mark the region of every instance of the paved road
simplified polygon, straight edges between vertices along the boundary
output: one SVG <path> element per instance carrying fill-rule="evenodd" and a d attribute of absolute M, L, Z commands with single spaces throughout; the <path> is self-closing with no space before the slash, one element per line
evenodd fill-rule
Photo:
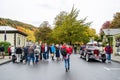
<path fill-rule="evenodd" d="M 79 58 L 79 55 L 74 55 L 74 53 L 71 57 L 71 67 L 70 71 L 66 73 L 64 68 L 64 64 L 63 61 L 57 62 L 58 61 L 54 61 L 54 62 L 50 60 L 47 62 L 43 61 L 41 62 L 37 65 L 18 64 L 13 64 L 12 62 L 7 64 L 1 65 L 0 68 L 0 80 L 120 80 L 120 64 L 118 63 L 113 62 L 111 63 L 103 63 L 96 61 L 87 62 L 84 60 Z"/>

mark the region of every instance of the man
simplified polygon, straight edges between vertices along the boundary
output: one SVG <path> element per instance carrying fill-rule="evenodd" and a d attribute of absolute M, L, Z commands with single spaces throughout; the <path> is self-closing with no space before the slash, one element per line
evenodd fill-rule
<path fill-rule="evenodd" d="M 22 49 L 19 45 L 16 49 L 17 62 L 20 62 L 22 54 Z"/>
<path fill-rule="evenodd" d="M 43 56 L 45 60 L 49 58 L 49 46 L 48 48 L 47 44 L 46 42 L 44 48 L 44 52 Z"/>
<path fill-rule="evenodd" d="M 111 55 L 113 51 L 112 47 L 108 44 L 107 45 L 105 48 L 105 50 L 107 57 L 108 63 L 112 62 L 111 61 Z"/>

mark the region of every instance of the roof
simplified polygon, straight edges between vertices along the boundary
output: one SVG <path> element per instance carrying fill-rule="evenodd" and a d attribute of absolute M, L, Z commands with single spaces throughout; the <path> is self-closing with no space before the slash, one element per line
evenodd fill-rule
<path fill-rule="evenodd" d="M 9 31 L 18 31 L 18 30 L 10 26 L 0 26 L 0 31 L 6 31 L 4 30 Z"/>
<path fill-rule="evenodd" d="M 6 33 L 19 33 L 25 36 L 26 36 L 28 35 L 18 30 L 17 29 L 10 26 L 0 26 L 0 33 L 4 33 L 6 30 Z"/>
<path fill-rule="evenodd" d="M 120 29 L 103 29 L 103 31 L 105 34 L 106 35 L 115 35 L 120 34 Z"/>

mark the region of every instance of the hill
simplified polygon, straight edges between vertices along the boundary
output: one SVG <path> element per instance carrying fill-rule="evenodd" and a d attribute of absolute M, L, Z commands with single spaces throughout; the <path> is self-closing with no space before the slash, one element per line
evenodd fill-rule
<path fill-rule="evenodd" d="M 28 35 L 27 40 L 31 40 L 31 41 L 35 42 L 35 38 L 34 33 L 37 29 L 35 26 L 28 24 L 18 21 L 5 18 L 0 18 L 0 26 L 10 26 L 15 28 L 22 32 L 27 34 Z"/>

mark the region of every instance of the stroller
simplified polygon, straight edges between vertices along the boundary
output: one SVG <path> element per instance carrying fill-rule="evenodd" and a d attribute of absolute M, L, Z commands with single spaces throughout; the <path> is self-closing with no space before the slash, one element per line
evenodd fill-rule
<path fill-rule="evenodd" d="M 15 63 L 17 59 L 16 55 L 12 55 L 12 62 Z"/>

